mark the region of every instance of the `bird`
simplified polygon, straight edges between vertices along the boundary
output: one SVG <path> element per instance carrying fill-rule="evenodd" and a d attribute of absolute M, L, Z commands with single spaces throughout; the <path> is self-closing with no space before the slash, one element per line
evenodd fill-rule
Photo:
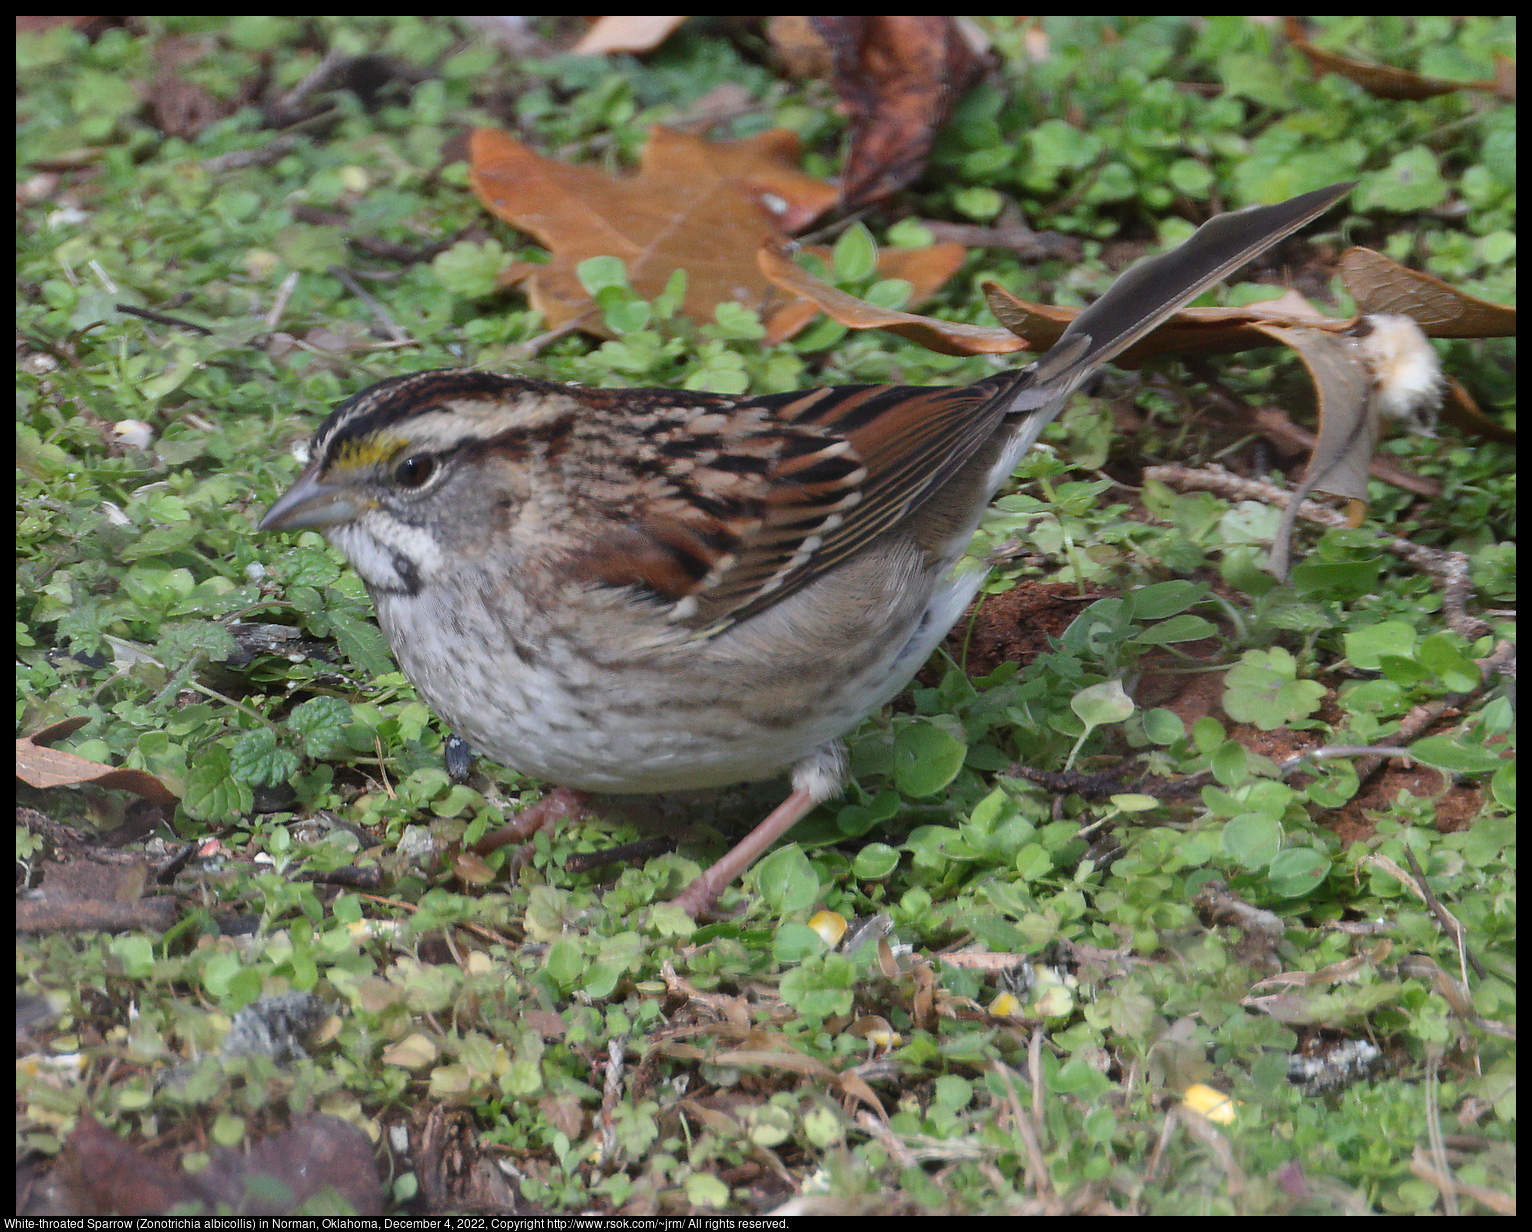
<path fill-rule="evenodd" d="M 848 775 L 844 735 L 902 691 L 979 591 L 988 571 L 964 553 L 990 501 L 1074 392 L 1096 371 L 1208 287 L 1333 206 L 1353 185 L 1338 184 L 1277 203 L 1214 215 L 1177 248 L 1129 267 L 1034 363 L 959 386 L 855 385 L 746 396 L 668 389 L 596 389 L 468 368 L 423 371 L 382 380 L 338 405 L 312 436 L 307 467 L 258 523 L 263 531 L 318 530 L 361 575 L 394 656 L 423 699 L 475 751 L 557 788 L 580 793 L 661 793 L 791 776 L 785 800 L 674 900 L 693 920 L 713 910 L 721 892 L 813 807 L 841 793 Z M 480 844 L 481 851 L 531 827 L 524 822 Z M 558 792 L 559 808 L 584 797 Z"/>

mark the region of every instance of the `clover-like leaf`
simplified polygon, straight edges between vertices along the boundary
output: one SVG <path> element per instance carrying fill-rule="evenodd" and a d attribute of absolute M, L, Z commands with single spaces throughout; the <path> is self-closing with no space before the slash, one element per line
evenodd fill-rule
<path fill-rule="evenodd" d="M 1240 663 L 1230 670 L 1225 680 L 1224 709 L 1235 721 L 1251 723 L 1263 730 L 1270 730 L 1307 717 L 1318 709 L 1326 691 L 1319 682 L 1297 679 L 1296 661 L 1288 651 L 1279 647 L 1268 650 L 1252 650 L 1245 652 Z"/>

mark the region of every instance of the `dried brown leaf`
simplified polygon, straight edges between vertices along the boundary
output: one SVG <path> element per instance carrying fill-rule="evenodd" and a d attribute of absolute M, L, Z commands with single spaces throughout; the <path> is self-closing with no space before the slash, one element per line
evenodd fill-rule
<path fill-rule="evenodd" d="M 87 783 L 102 787 L 131 791 L 157 804 L 173 808 L 178 798 L 157 777 L 143 770 L 105 766 L 69 752 L 43 747 L 48 741 L 61 739 L 88 720 L 67 720 L 28 737 L 17 738 L 16 776 L 30 786 L 41 789 Z"/>
<path fill-rule="evenodd" d="M 878 307 L 831 286 L 806 271 L 792 260 L 790 246 L 779 242 L 763 244 L 756 256 L 760 272 L 779 288 L 808 301 L 840 323 L 854 329 L 884 328 L 940 353 L 958 355 L 1013 352 L 1026 344 L 1007 330 L 949 322 L 897 310 Z M 955 270 L 964 252 L 958 245 L 935 245 L 912 252 L 931 254 L 927 259 L 934 270 L 949 260 Z M 911 277 L 880 265 L 880 272 L 890 277 Z"/>
<path fill-rule="evenodd" d="M 849 147 L 842 177 L 842 203 L 847 210 L 880 201 L 914 181 L 923 172 L 937 133 L 960 97 L 983 69 L 983 60 L 953 17 L 940 15 L 841 15 L 811 17 L 812 27 L 829 47 L 833 66 L 833 84 L 850 119 Z"/>
<path fill-rule="evenodd" d="M 1263 328 L 1271 339 L 1291 348 L 1304 364 L 1314 384 L 1320 431 L 1302 482 L 1306 489 L 1316 489 L 1352 499 L 1364 499 L 1367 494 L 1368 465 L 1374 453 L 1379 431 L 1378 417 L 1369 397 L 1373 376 L 1359 357 L 1350 339 L 1311 329 L 1270 325 Z"/>
<path fill-rule="evenodd" d="M 1429 274 L 1408 268 L 1371 249 L 1354 246 L 1341 255 L 1339 269 L 1343 283 L 1364 314 L 1404 315 L 1413 319 L 1429 337 L 1472 338 L 1515 336 L 1516 330 L 1516 309 L 1473 297 Z"/>
<path fill-rule="evenodd" d="M 1131 367 L 1162 355 L 1194 356 L 1234 352 L 1270 345 L 1263 326 L 1308 324 L 1340 332 L 1353 323 L 1319 318 L 1304 304 L 1301 308 L 1283 301 L 1268 301 L 1235 308 L 1184 308 L 1167 319 L 1165 323 L 1113 360 L 1117 366 Z M 1023 301 L 996 283 L 984 282 L 982 288 L 992 312 L 1008 328 L 1026 338 L 1031 350 L 1044 351 L 1053 345 L 1079 310 Z"/>
<path fill-rule="evenodd" d="M 1497 80 L 1457 81 L 1433 78 L 1395 67 L 1358 61 L 1321 48 L 1309 41 L 1298 19 L 1290 17 L 1285 20 L 1284 32 L 1291 44 L 1309 60 L 1318 74 L 1332 72 L 1351 80 L 1377 98 L 1401 100 L 1419 100 L 1466 89 L 1484 90 L 1500 93 L 1502 83 Z M 1509 96 L 1514 99 L 1514 78 Z"/>
<path fill-rule="evenodd" d="M 518 269 L 509 281 L 523 281 L 533 305 L 543 312 L 550 330 L 572 322 L 591 333 L 604 334 L 604 328 L 574 269 L 583 260 L 601 254 L 623 259 L 632 288 L 647 299 L 658 295 L 675 269 L 688 271 L 684 310 L 696 320 L 709 320 L 719 302 L 739 303 L 767 314 L 778 296 L 754 265 L 754 250 L 763 238 L 782 238 L 808 224 L 837 200 L 834 188 L 797 170 L 798 142 L 793 133 L 777 128 L 740 142 L 712 142 L 658 126 L 652 130 L 636 176 L 616 178 L 595 167 L 569 165 L 545 159 L 499 130 L 476 129 L 470 140 L 473 189 L 484 204 L 502 220 L 535 236 L 555 253 L 549 265 Z"/>
<path fill-rule="evenodd" d="M 1448 376 L 1445 378 L 1444 399 L 1441 414 L 1441 421 L 1462 431 L 1475 434 L 1485 439 L 1513 445 L 1518 438 L 1515 432 L 1488 418 L 1478 406 L 1471 393 L 1455 378 Z"/>
<path fill-rule="evenodd" d="M 814 19 L 806 15 L 773 15 L 768 18 L 766 28 L 767 38 L 786 72 L 794 78 L 829 78 L 833 72 L 834 64 L 830 48 L 814 27 Z"/>
<path fill-rule="evenodd" d="M 1291 453 L 1313 452 L 1318 438 L 1315 434 L 1290 419 L 1285 410 L 1274 406 L 1256 408 L 1255 425 L 1266 438 Z M 1442 494 L 1442 484 L 1406 470 L 1392 462 L 1386 454 L 1376 454 L 1369 463 L 1369 473 L 1372 477 L 1401 488 L 1427 499 L 1437 499 Z"/>
<path fill-rule="evenodd" d="M 651 50 L 658 46 L 686 20 L 685 16 L 606 15 L 598 18 L 568 53 L 576 55 L 598 55 L 619 52 L 639 52 Z"/>

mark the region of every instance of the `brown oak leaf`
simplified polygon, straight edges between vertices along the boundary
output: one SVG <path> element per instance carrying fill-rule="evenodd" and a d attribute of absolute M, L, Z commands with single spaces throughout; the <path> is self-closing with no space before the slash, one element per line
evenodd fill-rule
<path fill-rule="evenodd" d="M 470 142 L 472 186 L 482 202 L 500 218 L 544 243 L 555 255 L 549 265 L 520 265 L 502 275 L 504 283 L 521 283 L 551 329 L 570 324 L 599 335 L 607 332 L 575 272 L 581 260 L 609 254 L 625 262 L 630 286 L 647 299 L 658 295 L 675 269 L 686 269 L 688 282 L 682 310 L 697 320 L 709 320 L 719 302 L 737 303 L 759 310 L 768 326 L 784 300 L 755 267 L 755 251 L 764 238 L 781 239 L 804 227 L 838 200 L 835 188 L 798 170 L 798 138 L 788 130 L 774 129 L 739 142 L 716 142 L 658 127 L 652 129 L 636 176 L 615 177 L 596 167 L 566 164 L 543 158 L 505 133 L 490 129 L 475 129 Z"/>

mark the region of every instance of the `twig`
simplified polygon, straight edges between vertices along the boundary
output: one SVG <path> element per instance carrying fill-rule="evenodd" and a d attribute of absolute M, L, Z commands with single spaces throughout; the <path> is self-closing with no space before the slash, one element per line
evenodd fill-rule
<path fill-rule="evenodd" d="M 1001 1077 L 1006 1089 L 1016 1134 L 1022 1141 L 1027 1157 L 1026 1174 L 1032 1189 L 1041 1199 L 1047 1200 L 1054 1196 L 1052 1181 L 1042 1149 L 1037 1126 L 1022 1105 L 1009 1069 L 997 1060 L 993 1064 L 993 1070 Z"/>
<path fill-rule="evenodd" d="M 268 115 L 275 124 L 285 124 L 297 119 L 300 105 L 313 93 L 326 83 L 348 57 L 337 48 L 331 47 L 310 72 L 303 77 L 290 91 L 271 104 L 268 110 Z"/>
<path fill-rule="evenodd" d="M 1469 591 L 1471 562 L 1467 554 L 1426 547 L 1400 537 L 1379 533 L 1376 540 L 1379 546 L 1440 579 L 1444 585 L 1443 611 L 1449 628 L 1472 641 L 1492 631 L 1488 623 L 1466 613 L 1466 601 Z M 1211 491 L 1237 499 L 1256 500 L 1286 509 L 1293 495 L 1268 482 L 1243 478 L 1214 463 L 1201 468 L 1167 465 L 1145 468 L 1144 477 L 1180 487 Z M 1303 501 L 1297 515 L 1318 524 L 1339 528 L 1349 526 L 1344 514 L 1313 501 Z"/>
<path fill-rule="evenodd" d="M 1466 941 L 1466 929 L 1443 906 L 1430 888 L 1423 870 L 1412 848 L 1406 843 L 1403 850 L 1415 879 L 1418 892 L 1434 916 L 1451 938 L 1459 954 L 1461 969 L 1471 966 L 1480 979 L 1487 978 L 1487 973 L 1480 962 L 1468 951 Z M 1461 973 L 1464 990 L 1468 985 L 1466 968 Z"/>
<path fill-rule="evenodd" d="M 119 303 L 114 305 L 117 312 L 137 317 L 166 326 L 184 329 L 206 336 L 212 335 L 214 331 L 202 325 L 155 311 L 127 304 Z"/>
<path fill-rule="evenodd" d="M 283 280 L 279 286 L 271 308 L 267 314 L 264 323 L 267 333 L 274 333 L 298 285 L 299 275 L 298 271 L 292 271 Z"/>
<path fill-rule="evenodd" d="M 349 291 L 366 305 L 380 325 L 395 343 L 408 343 L 412 341 L 408 333 L 395 323 L 383 305 L 362 288 L 347 271 L 336 265 L 330 265 L 327 272 L 338 279 Z"/>

